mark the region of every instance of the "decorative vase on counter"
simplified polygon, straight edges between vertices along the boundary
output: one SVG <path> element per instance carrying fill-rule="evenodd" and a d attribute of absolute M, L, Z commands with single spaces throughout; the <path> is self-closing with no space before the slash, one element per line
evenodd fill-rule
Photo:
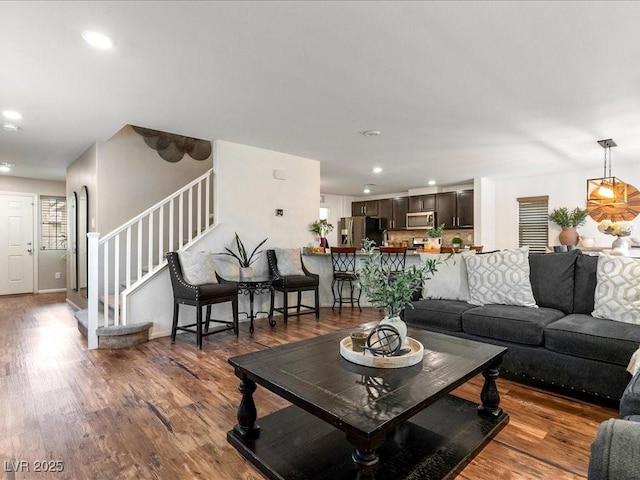
<path fill-rule="evenodd" d="M 629 246 L 628 242 L 626 238 L 621 236 L 616 236 L 616 238 L 612 244 L 612 250 L 609 255 L 622 256 L 629 256 Z"/>
<path fill-rule="evenodd" d="M 320 247 L 327 248 L 329 247 L 328 241 L 326 237 L 321 237 L 320 240 Z"/>
<path fill-rule="evenodd" d="M 559 235 L 559 240 L 561 245 L 571 245 L 575 246 L 579 244 L 578 243 L 580 238 L 578 233 L 575 227 L 562 227 L 562 231 Z"/>
<path fill-rule="evenodd" d="M 252 267 L 240 267 L 239 272 L 239 278 L 242 279 L 247 279 L 253 277 L 254 272 Z"/>
<path fill-rule="evenodd" d="M 439 251 L 441 247 L 442 242 L 442 238 L 440 237 L 436 237 L 438 238 L 427 238 L 426 240 L 425 249 L 431 250 L 435 250 Z"/>

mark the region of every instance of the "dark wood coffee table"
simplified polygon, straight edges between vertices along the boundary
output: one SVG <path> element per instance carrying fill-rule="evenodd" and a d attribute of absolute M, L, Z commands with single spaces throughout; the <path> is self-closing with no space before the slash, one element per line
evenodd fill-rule
<path fill-rule="evenodd" d="M 505 348 L 430 332 L 410 329 L 408 334 L 425 345 L 425 357 L 419 365 L 397 369 L 378 369 L 356 365 L 342 358 L 339 353 L 339 341 L 349 334 L 348 330 L 228 359 L 241 381 L 239 389 L 243 397 L 237 414 L 238 423 L 227 435 L 228 441 L 269 478 L 292 480 L 337 480 L 373 478 L 384 480 L 453 478 L 508 421 L 508 415 L 501 410 L 495 381 Z M 256 425 L 257 414 L 253 396 L 257 383 L 294 404 L 259 419 L 260 426 Z M 447 394 L 480 372 L 486 377 L 479 405 Z"/>

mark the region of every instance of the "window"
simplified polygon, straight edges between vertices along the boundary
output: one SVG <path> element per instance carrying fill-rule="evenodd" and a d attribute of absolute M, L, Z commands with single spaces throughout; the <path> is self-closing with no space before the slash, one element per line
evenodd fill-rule
<path fill-rule="evenodd" d="M 63 197 L 41 197 L 40 201 L 41 221 L 41 241 L 40 245 L 43 250 L 67 250 L 67 210 L 66 199 Z"/>
<path fill-rule="evenodd" d="M 322 220 L 328 220 L 330 211 L 330 209 L 325 207 L 320 207 L 319 210 L 319 219 Z"/>
<path fill-rule="evenodd" d="M 530 252 L 535 253 L 545 253 L 548 243 L 548 196 L 539 196 L 537 197 L 530 197 L 518 198 L 519 208 L 519 246 L 529 245 Z"/>

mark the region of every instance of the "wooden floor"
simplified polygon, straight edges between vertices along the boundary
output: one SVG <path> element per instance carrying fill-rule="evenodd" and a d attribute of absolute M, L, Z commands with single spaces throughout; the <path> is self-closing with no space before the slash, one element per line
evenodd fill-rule
<path fill-rule="evenodd" d="M 201 351 L 196 349 L 194 335 L 182 334 L 174 344 L 166 337 L 133 348 L 113 351 L 86 351 L 86 342 L 77 329 L 72 308 L 64 302 L 64 294 L 33 295 L 0 297 L 0 467 L 11 459 L 27 462 L 31 472 L 18 472 L 14 478 L 121 479 L 260 479 L 264 478 L 226 442 L 226 433 L 235 423 L 236 409 L 239 402 L 238 382 L 226 360 L 230 357 L 346 328 L 379 318 L 377 310 L 365 309 L 362 313 L 347 308 L 341 316 L 323 308 L 319 323 L 311 316 L 291 319 L 285 329 L 280 320 L 273 329 L 263 320 L 257 320 L 255 334 L 249 335 L 248 324 L 242 323 L 239 340 L 227 332 L 207 337 Z M 616 411 L 498 380 L 503 408 L 510 414 L 510 423 L 456 478 L 467 480 L 523 479 L 586 479 L 590 445 L 600 422 L 618 415 Z M 285 401 L 259 387 L 255 397 L 259 417 L 288 405 Z M 469 400 L 478 401 L 482 378 L 477 378 L 454 392 Z M 47 460 L 63 462 L 63 473 L 35 473 L 36 462 Z"/>

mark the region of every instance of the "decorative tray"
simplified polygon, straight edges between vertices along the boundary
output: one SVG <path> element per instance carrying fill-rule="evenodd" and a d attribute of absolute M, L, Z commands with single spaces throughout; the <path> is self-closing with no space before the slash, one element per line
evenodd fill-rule
<path fill-rule="evenodd" d="M 424 347 L 420 342 L 410 337 L 407 338 L 410 352 L 400 356 L 382 357 L 373 356 L 370 352 L 355 352 L 352 348 L 352 341 L 350 337 L 345 337 L 340 342 L 340 352 L 341 356 L 350 362 L 365 366 L 377 368 L 399 368 L 411 366 L 417 364 L 423 359 L 424 353 Z"/>

